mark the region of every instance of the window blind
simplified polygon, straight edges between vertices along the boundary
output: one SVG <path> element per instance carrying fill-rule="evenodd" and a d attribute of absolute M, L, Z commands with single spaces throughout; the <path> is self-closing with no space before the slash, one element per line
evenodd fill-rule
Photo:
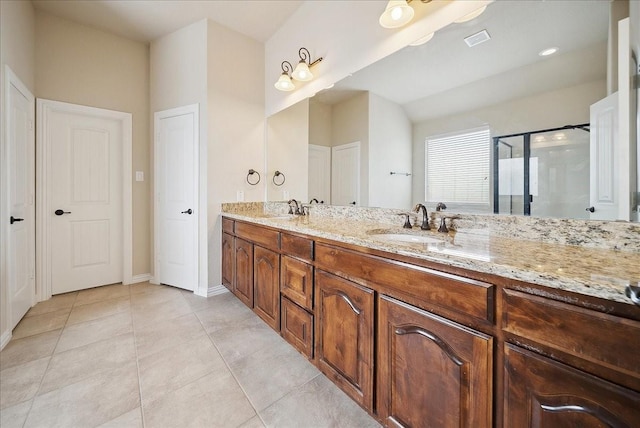
<path fill-rule="evenodd" d="M 425 142 L 425 201 L 430 202 L 447 202 L 489 205 L 490 177 L 490 132 L 488 127 L 479 129 L 441 136 L 427 138 Z"/>

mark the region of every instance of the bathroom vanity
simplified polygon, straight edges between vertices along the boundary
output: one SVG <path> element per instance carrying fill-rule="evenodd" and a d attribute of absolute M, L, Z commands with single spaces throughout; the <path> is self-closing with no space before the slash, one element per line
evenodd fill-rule
<path fill-rule="evenodd" d="M 640 308 L 625 297 L 623 284 L 640 280 L 640 253 L 585 248 L 461 232 L 445 234 L 404 229 L 366 219 L 266 215 L 261 212 L 223 212 L 223 284 L 371 415 L 388 427 L 499 427 L 600 426 L 631 427 L 640 425 Z M 427 237 L 430 243 L 388 240 L 389 233 Z"/>

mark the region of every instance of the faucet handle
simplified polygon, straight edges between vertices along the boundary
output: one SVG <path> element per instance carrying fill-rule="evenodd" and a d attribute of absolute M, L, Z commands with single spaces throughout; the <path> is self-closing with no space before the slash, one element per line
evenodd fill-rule
<path fill-rule="evenodd" d="M 448 233 L 450 231 L 449 230 L 446 225 L 446 219 L 450 219 L 451 220 L 461 218 L 458 216 L 445 216 L 441 217 L 441 223 L 439 229 L 438 227 L 438 232 L 444 233 Z"/>
<path fill-rule="evenodd" d="M 410 221 L 410 216 L 415 216 L 415 214 L 410 212 L 405 212 L 401 213 L 398 213 L 398 215 L 405 216 L 405 221 L 403 227 L 404 228 L 412 228 L 412 225 Z"/>

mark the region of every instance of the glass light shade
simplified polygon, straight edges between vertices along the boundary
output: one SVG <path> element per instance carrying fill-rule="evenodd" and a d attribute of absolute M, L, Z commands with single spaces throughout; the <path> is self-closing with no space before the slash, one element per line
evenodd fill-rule
<path fill-rule="evenodd" d="M 463 23 L 471 20 L 477 17 L 483 13 L 486 9 L 488 5 L 485 5 L 481 7 L 472 12 L 461 17 L 454 21 L 456 23 Z"/>
<path fill-rule="evenodd" d="M 385 28 L 398 28 L 408 23 L 413 19 L 414 11 L 412 7 L 408 5 L 407 0 L 390 0 L 387 5 L 379 20 L 380 25 Z"/>
<path fill-rule="evenodd" d="M 282 73 L 278 80 L 274 85 L 276 89 L 283 91 L 291 91 L 295 89 L 295 86 L 291 80 L 287 73 Z"/>
<path fill-rule="evenodd" d="M 432 39 L 434 37 L 435 33 L 430 33 L 420 38 L 409 44 L 411 46 L 419 46 L 426 43 Z"/>
<path fill-rule="evenodd" d="M 295 80 L 302 81 L 309 81 L 313 79 L 313 75 L 310 71 L 308 66 L 305 61 L 300 61 L 293 72 L 292 76 Z"/>

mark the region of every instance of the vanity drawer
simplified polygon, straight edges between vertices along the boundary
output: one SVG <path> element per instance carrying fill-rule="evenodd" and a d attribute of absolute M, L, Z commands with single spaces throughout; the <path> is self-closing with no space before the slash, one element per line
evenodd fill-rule
<path fill-rule="evenodd" d="M 314 241 L 310 239 L 284 233 L 281 233 L 281 247 L 282 253 L 311 262 L 314 258 Z"/>
<path fill-rule="evenodd" d="M 223 218 L 222 221 L 222 231 L 230 234 L 234 234 L 234 220 L 232 220 L 227 218 Z"/>
<path fill-rule="evenodd" d="M 280 289 L 281 293 L 297 304 L 310 311 L 313 310 L 313 266 L 282 254 L 281 261 L 281 266 Z"/>
<path fill-rule="evenodd" d="M 298 350 L 309 358 L 313 358 L 313 316 L 309 313 L 286 298 L 282 296 L 281 303 L 281 334 L 284 339 Z"/>
<path fill-rule="evenodd" d="M 237 236 L 270 249 L 279 250 L 280 244 L 280 234 L 278 231 L 242 222 L 236 222 L 235 227 L 235 231 Z"/>
<path fill-rule="evenodd" d="M 504 294 L 503 330 L 538 344 L 559 350 L 570 355 L 614 370 L 626 377 L 630 376 L 636 379 L 633 384 L 640 385 L 640 368 L 638 364 L 640 353 L 640 322 L 626 319 L 548 299 L 543 297 L 535 296 L 513 290 L 505 289 Z"/>
<path fill-rule="evenodd" d="M 494 316 L 494 307 L 495 285 L 418 266 L 396 261 L 392 261 L 375 256 L 365 255 L 348 250 L 317 243 L 316 248 L 316 266 L 354 280 L 364 280 L 365 284 L 375 288 L 376 284 L 411 296 L 431 304 L 485 321 L 493 322 Z"/>

